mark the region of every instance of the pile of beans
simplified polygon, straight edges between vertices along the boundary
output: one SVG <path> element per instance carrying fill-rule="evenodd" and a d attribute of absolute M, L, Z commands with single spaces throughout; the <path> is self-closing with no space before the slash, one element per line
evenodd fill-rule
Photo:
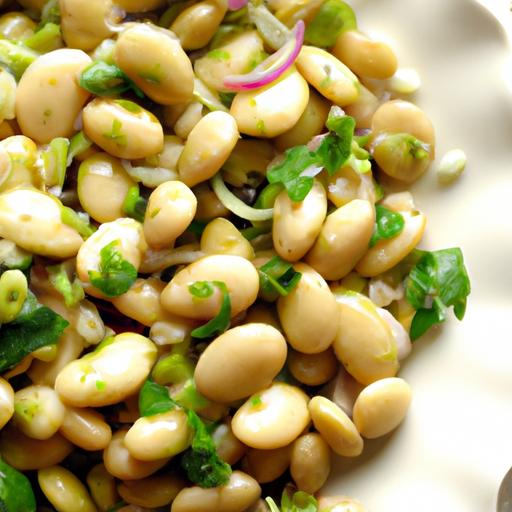
<path fill-rule="evenodd" d="M 4 104 L 0 128 L 0 249 L 34 256 L 29 273 L 11 269 L 0 277 L 0 290 L 17 290 L 15 301 L 2 296 L 0 322 L 7 325 L 19 313 L 30 289 L 38 300 L 70 323 L 58 340 L 27 355 L 0 378 L 0 457 L 30 477 L 43 510 L 63 512 L 109 511 L 120 501 L 118 511 L 169 510 L 173 512 L 253 512 L 267 510 L 261 486 L 278 479 L 318 498 L 320 512 L 364 512 L 356 498 L 318 496 L 330 473 L 331 456 L 356 457 L 363 452 L 365 441 L 387 435 L 403 422 L 411 401 L 411 388 L 398 374 L 401 362 L 412 350 L 408 332 L 415 311 L 404 296 L 403 267 L 423 236 L 426 220 L 406 188 L 426 170 L 434 157 L 435 135 L 429 118 L 397 89 L 397 59 L 388 44 L 370 39 L 356 27 L 342 31 L 330 49 L 304 44 L 293 65 L 275 81 L 260 88 L 235 93 L 231 104 L 222 104 L 225 76 L 245 73 L 273 51 L 258 30 L 220 0 L 182 1 L 171 13 L 164 0 L 20 0 L 0 16 L 1 41 L 19 44 L 37 34 L 39 18 L 60 7 L 60 34 L 16 77 L 6 68 L 0 74 L 0 88 L 13 105 Z M 271 221 L 248 222 L 230 211 L 210 180 L 219 173 L 231 193 L 253 210 L 268 169 L 283 160 L 283 151 L 308 143 L 326 131 L 325 124 L 332 106 L 340 107 L 356 121 L 356 134 L 368 136 L 373 171 L 361 173 L 347 163 L 333 174 L 316 173 L 311 191 L 298 203 L 283 189 L 276 194 Z M 192 396 L 196 412 L 210 427 L 219 457 L 234 468 L 226 485 L 206 489 L 187 480 L 177 461 L 191 443 L 193 432 L 184 406 L 149 416 L 139 416 L 138 393 L 148 379 L 166 387 L 171 397 Z M 92 283 L 92 274 L 102 271 L 102 249 L 114 242 L 122 259 L 135 267 L 137 277 L 126 292 L 111 297 Z M 115 95 L 93 94 L 81 85 L 80 78 L 94 60 L 119 67 L 133 88 Z M 262 294 L 260 268 L 277 256 L 302 275 L 290 292 L 266 301 Z M 225 297 L 219 287 L 202 299 L 192 294 L 189 287 L 195 282 L 224 283 L 230 303 L 230 328 L 206 340 L 193 338 L 192 331 L 218 315 Z M 301 18 L 308 24 L 320 9 L 322 1 L 269 0 L 268 9 L 289 29 Z M 68 160 L 65 180 L 60 182 L 44 157 L 52 140 L 77 136 L 88 142 Z M 405 224 L 399 235 L 370 244 L 376 221 L 376 203 L 402 215 Z M 83 289 L 86 297 L 69 306 L 51 281 L 49 267 L 59 263 Z M 389 141 L 398 134 L 414 137 L 428 149 L 421 159 L 406 159 Z M 136 188 L 148 203 L 142 219 L 126 215 L 127 195 Z M 92 230 L 86 234 L 63 217 L 71 208 L 74 219 Z M 255 236 L 247 236 L 247 228 L 259 230 Z"/>

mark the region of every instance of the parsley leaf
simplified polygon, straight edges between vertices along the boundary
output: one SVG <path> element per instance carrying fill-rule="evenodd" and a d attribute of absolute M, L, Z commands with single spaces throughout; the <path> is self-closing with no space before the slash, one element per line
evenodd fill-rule
<path fill-rule="evenodd" d="M 454 314 L 459 320 L 463 319 L 466 309 L 467 297 L 470 293 L 470 281 L 464 264 L 462 252 L 459 247 L 431 252 L 424 252 L 421 258 L 412 269 L 408 277 L 406 287 L 406 297 L 408 301 L 417 311 L 413 319 L 410 332 L 411 339 L 415 340 L 425 333 L 433 325 L 444 322 L 446 318 L 446 309 L 453 306 Z"/>
<path fill-rule="evenodd" d="M 258 269 L 260 284 L 260 293 L 263 299 L 269 301 L 275 300 L 280 296 L 287 296 L 296 286 L 301 278 L 302 274 L 295 271 L 292 264 L 283 260 L 279 257 L 275 256 Z"/>
<path fill-rule="evenodd" d="M 170 396 L 167 388 L 153 381 L 148 379 L 143 385 L 139 393 L 139 403 L 138 401 L 140 415 L 144 417 L 162 413 L 169 411 L 175 408 L 177 404 Z"/>
<path fill-rule="evenodd" d="M 311 167 L 318 167 L 325 168 L 330 175 L 334 174 L 341 167 L 348 162 L 352 154 L 352 139 L 356 121 L 351 117 L 340 113 L 341 109 L 332 108 L 326 124 L 331 132 L 323 138 L 318 148 L 313 151 L 304 145 L 291 148 L 285 151 L 284 158 L 281 162 L 271 167 L 267 173 L 268 183 L 282 183 L 285 187 L 290 198 L 294 201 L 298 202 L 303 200 L 312 188 L 314 181 L 313 177 L 302 173 Z"/>
<path fill-rule="evenodd" d="M 231 310 L 231 302 L 228 290 L 224 282 L 218 281 L 200 281 L 189 285 L 189 292 L 200 300 L 208 297 L 213 294 L 213 286 L 217 287 L 222 294 L 222 303 L 218 314 L 204 325 L 192 330 L 191 335 L 196 338 L 206 338 L 220 334 L 226 330 L 230 326 Z"/>
<path fill-rule="evenodd" d="M 81 74 L 79 82 L 81 87 L 95 95 L 100 96 L 117 96 L 128 91 L 133 91 L 139 98 L 143 98 L 144 94 L 124 72 L 120 68 L 113 64 L 109 64 L 102 61 L 95 61 L 86 68 Z"/>
<path fill-rule="evenodd" d="M 64 298 L 65 303 L 67 307 L 71 307 L 75 305 L 83 299 L 85 295 L 81 284 L 75 274 L 72 283 L 67 272 L 63 264 L 56 265 L 47 267 L 47 271 L 49 275 L 49 280 L 51 284 Z"/>
<path fill-rule="evenodd" d="M 218 456 L 214 442 L 212 437 L 205 425 L 196 413 L 191 410 L 187 410 L 188 424 L 194 429 L 194 434 L 190 450 L 186 451 L 182 457 L 181 464 L 187 475 L 190 481 L 199 485 L 204 488 L 218 487 L 227 483 L 232 472 L 231 467 Z"/>
<path fill-rule="evenodd" d="M 389 209 L 381 205 L 375 205 L 376 213 L 376 221 L 374 231 L 369 244 L 372 247 L 381 240 L 387 240 L 395 237 L 401 233 L 404 227 L 405 223 L 403 216 L 399 213 Z"/>
<path fill-rule="evenodd" d="M 0 331 L 0 372 L 10 368 L 17 364 L 26 356 L 39 348 L 49 345 L 56 344 L 63 331 L 69 324 L 66 320 L 51 309 L 38 303 L 34 295 L 30 291 L 22 309 L 14 321 L 2 325 Z"/>
<path fill-rule="evenodd" d="M 123 258 L 121 254 L 116 248 L 120 243 L 120 240 L 114 240 L 101 249 L 99 271 L 88 271 L 91 284 L 100 290 L 108 297 L 116 297 L 128 291 L 137 278 L 137 270 L 131 263 Z"/>
<path fill-rule="evenodd" d="M 36 512 L 36 502 L 33 490 L 27 477 L 0 459 L 0 510 L 22 512 Z"/>

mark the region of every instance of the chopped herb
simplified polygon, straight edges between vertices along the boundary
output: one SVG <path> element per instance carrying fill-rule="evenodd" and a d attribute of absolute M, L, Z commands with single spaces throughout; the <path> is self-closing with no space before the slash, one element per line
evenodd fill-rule
<path fill-rule="evenodd" d="M 254 395 L 250 400 L 251 406 L 254 407 L 258 407 L 262 405 L 263 403 L 260 395 Z"/>
<path fill-rule="evenodd" d="M 26 476 L 9 465 L 0 458 L 0 510 L 7 512 L 36 512 L 36 499 L 29 480 Z"/>
<path fill-rule="evenodd" d="M 97 229 L 88 222 L 88 216 L 77 213 L 71 207 L 61 206 L 61 221 L 66 225 L 76 230 L 83 238 L 87 238 L 91 236 Z"/>
<path fill-rule="evenodd" d="M 246 240 L 251 241 L 258 237 L 262 235 L 270 233 L 270 229 L 265 226 L 259 227 L 254 226 L 247 228 L 243 229 L 240 231 L 242 235 Z"/>
<path fill-rule="evenodd" d="M 297 146 L 286 150 L 284 160 L 270 168 L 267 173 L 268 183 L 282 183 L 285 187 L 290 198 L 294 201 L 303 201 L 313 186 L 314 180 L 312 176 L 302 175 L 305 170 L 313 166 L 325 168 L 331 176 L 348 161 L 352 153 L 352 139 L 355 126 L 354 118 L 339 113 L 340 109 L 333 108 L 330 113 L 326 124 L 331 132 L 322 139 L 318 148 L 312 152 L 307 146 Z"/>
<path fill-rule="evenodd" d="M 124 259 L 122 255 L 117 249 L 120 244 L 120 240 L 114 240 L 101 249 L 99 271 L 88 271 L 91 284 L 100 290 L 108 297 L 116 297 L 128 291 L 137 278 L 137 269 L 128 261 Z"/>
<path fill-rule="evenodd" d="M 123 99 L 114 100 L 115 103 L 131 113 L 138 113 L 142 112 L 142 108 L 136 103 L 135 102 Z"/>
<path fill-rule="evenodd" d="M 274 301 L 280 296 L 286 296 L 296 287 L 301 278 L 302 274 L 295 271 L 292 264 L 283 260 L 279 257 L 275 256 L 262 266 L 258 270 L 260 282 L 260 293 L 263 299 L 269 301 Z"/>
<path fill-rule="evenodd" d="M 314 496 L 302 491 L 296 491 L 296 489 L 290 485 L 287 485 L 282 493 L 281 502 L 281 507 L 279 508 L 273 499 L 268 496 L 265 500 L 270 509 L 270 512 L 318 512 L 318 503 Z"/>
<path fill-rule="evenodd" d="M 258 120 L 256 124 L 256 128 L 261 134 L 265 134 L 266 130 L 265 124 L 263 120 Z"/>
<path fill-rule="evenodd" d="M 143 385 L 139 393 L 139 403 L 138 401 L 140 415 L 144 417 L 162 413 L 172 410 L 177 406 L 176 402 L 170 397 L 168 388 L 148 379 Z"/>
<path fill-rule="evenodd" d="M 144 94 L 120 68 L 113 64 L 109 64 L 102 61 L 96 61 L 91 64 L 82 72 L 79 82 L 80 86 L 95 95 L 100 96 L 117 96 L 123 93 L 130 91 L 134 92 L 139 98 L 143 98 Z"/>
<path fill-rule="evenodd" d="M 156 85 L 160 84 L 163 79 L 161 65 L 157 62 L 150 70 L 143 72 L 139 72 L 138 75 L 143 79 L 152 84 Z"/>
<path fill-rule="evenodd" d="M 375 207 L 376 211 L 376 221 L 373 234 L 370 241 L 370 247 L 372 247 L 381 240 L 387 240 L 398 236 L 403 230 L 405 223 L 403 216 L 399 213 L 389 209 L 381 205 L 377 204 Z"/>
<path fill-rule="evenodd" d="M 106 382 L 101 380 L 96 380 L 95 385 L 97 390 L 102 391 L 104 391 L 106 388 Z"/>
<path fill-rule="evenodd" d="M 70 278 L 63 264 L 56 265 L 47 267 L 47 271 L 49 275 L 49 280 L 52 286 L 63 296 L 67 307 L 72 307 L 81 301 L 85 295 L 81 284 L 75 274 L 73 281 L 71 282 Z"/>
<path fill-rule="evenodd" d="M 16 365 L 27 355 L 41 347 L 56 344 L 63 331 L 69 324 L 66 320 L 49 308 L 38 303 L 34 295 L 29 291 L 28 295 L 19 314 L 12 322 L 2 325 L 0 331 L 0 371 L 4 371 Z"/>
<path fill-rule="evenodd" d="M 220 49 L 221 48 L 217 48 L 207 53 L 207 57 L 215 60 L 226 61 L 230 59 L 231 55 L 228 51 Z"/>
<path fill-rule="evenodd" d="M 357 27 L 356 17 L 352 9 L 348 4 L 341 0 L 326 0 L 321 6 L 314 18 L 309 22 L 305 32 L 305 41 L 309 44 L 320 47 L 329 48 L 334 45 L 340 33 L 346 30 L 353 29 Z"/>
<path fill-rule="evenodd" d="M 425 333 L 433 325 L 444 322 L 446 318 L 446 310 L 452 306 L 457 319 L 462 320 L 466 311 L 467 298 L 471 290 L 468 274 L 464 264 L 463 255 L 460 248 L 453 248 L 430 252 L 424 252 L 420 259 L 412 269 L 408 277 L 406 287 L 406 297 L 409 303 L 417 310 L 412 322 L 410 332 L 411 340 L 415 340 Z"/>
<path fill-rule="evenodd" d="M 120 147 L 127 147 L 127 136 L 121 132 L 122 126 L 121 121 L 117 119 L 113 119 L 111 131 L 103 134 L 103 137 L 112 140 Z"/>
<path fill-rule="evenodd" d="M 218 314 L 212 319 L 202 326 L 195 329 L 191 332 L 191 335 L 196 338 L 206 338 L 220 334 L 226 330 L 230 326 L 231 310 L 231 302 L 228 290 L 224 282 L 218 281 L 209 282 L 203 281 L 201 283 L 208 283 L 209 285 L 217 287 L 222 294 L 222 303 Z M 189 286 L 189 291 L 195 298 L 197 291 L 195 287 L 193 292 L 190 288 L 197 284 L 197 282 Z M 205 284 L 201 284 L 201 288 L 205 289 Z"/>
<path fill-rule="evenodd" d="M 147 207 L 148 202 L 145 198 L 140 196 L 139 189 L 139 185 L 135 185 L 129 188 L 123 204 L 123 211 L 127 216 L 132 218 L 142 223 L 144 220 L 145 214 Z M 151 217 L 155 217 L 152 214 Z"/>

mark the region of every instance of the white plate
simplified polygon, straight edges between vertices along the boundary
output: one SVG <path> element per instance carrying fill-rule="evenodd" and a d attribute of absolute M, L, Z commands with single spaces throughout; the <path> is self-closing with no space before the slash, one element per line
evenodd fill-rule
<path fill-rule="evenodd" d="M 337 460 L 326 493 L 344 494 L 358 498 L 373 512 L 493 512 L 500 480 L 512 464 L 512 94 L 506 83 L 512 73 L 509 45 L 503 29 L 489 12 L 472 0 L 353 0 L 360 29 L 392 36 L 401 65 L 413 66 L 421 73 L 423 85 L 415 100 L 430 116 L 436 128 L 438 160 L 449 149 L 462 147 L 468 155 L 468 166 L 462 178 L 450 187 L 438 187 L 433 169 L 414 188 L 417 204 L 428 216 L 427 234 L 421 247 L 432 249 L 459 246 L 463 249 L 472 284 L 467 313 L 463 323 L 451 316 L 441 330 L 415 343 L 413 352 L 400 373 L 413 387 L 414 399 L 407 420 L 395 433 L 381 441 L 367 443 L 362 458 Z M 496 8 L 506 4 L 488 0 Z"/>

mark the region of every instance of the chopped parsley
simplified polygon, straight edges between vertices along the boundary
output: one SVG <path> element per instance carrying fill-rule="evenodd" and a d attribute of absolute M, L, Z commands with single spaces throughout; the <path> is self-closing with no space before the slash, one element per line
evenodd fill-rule
<path fill-rule="evenodd" d="M 376 221 L 374 231 L 369 244 L 372 247 L 381 240 L 387 240 L 398 236 L 403 230 L 405 223 L 403 216 L 399 213 L 389 209 L 381 205 L 375 205 L 376 215 Z"/>

